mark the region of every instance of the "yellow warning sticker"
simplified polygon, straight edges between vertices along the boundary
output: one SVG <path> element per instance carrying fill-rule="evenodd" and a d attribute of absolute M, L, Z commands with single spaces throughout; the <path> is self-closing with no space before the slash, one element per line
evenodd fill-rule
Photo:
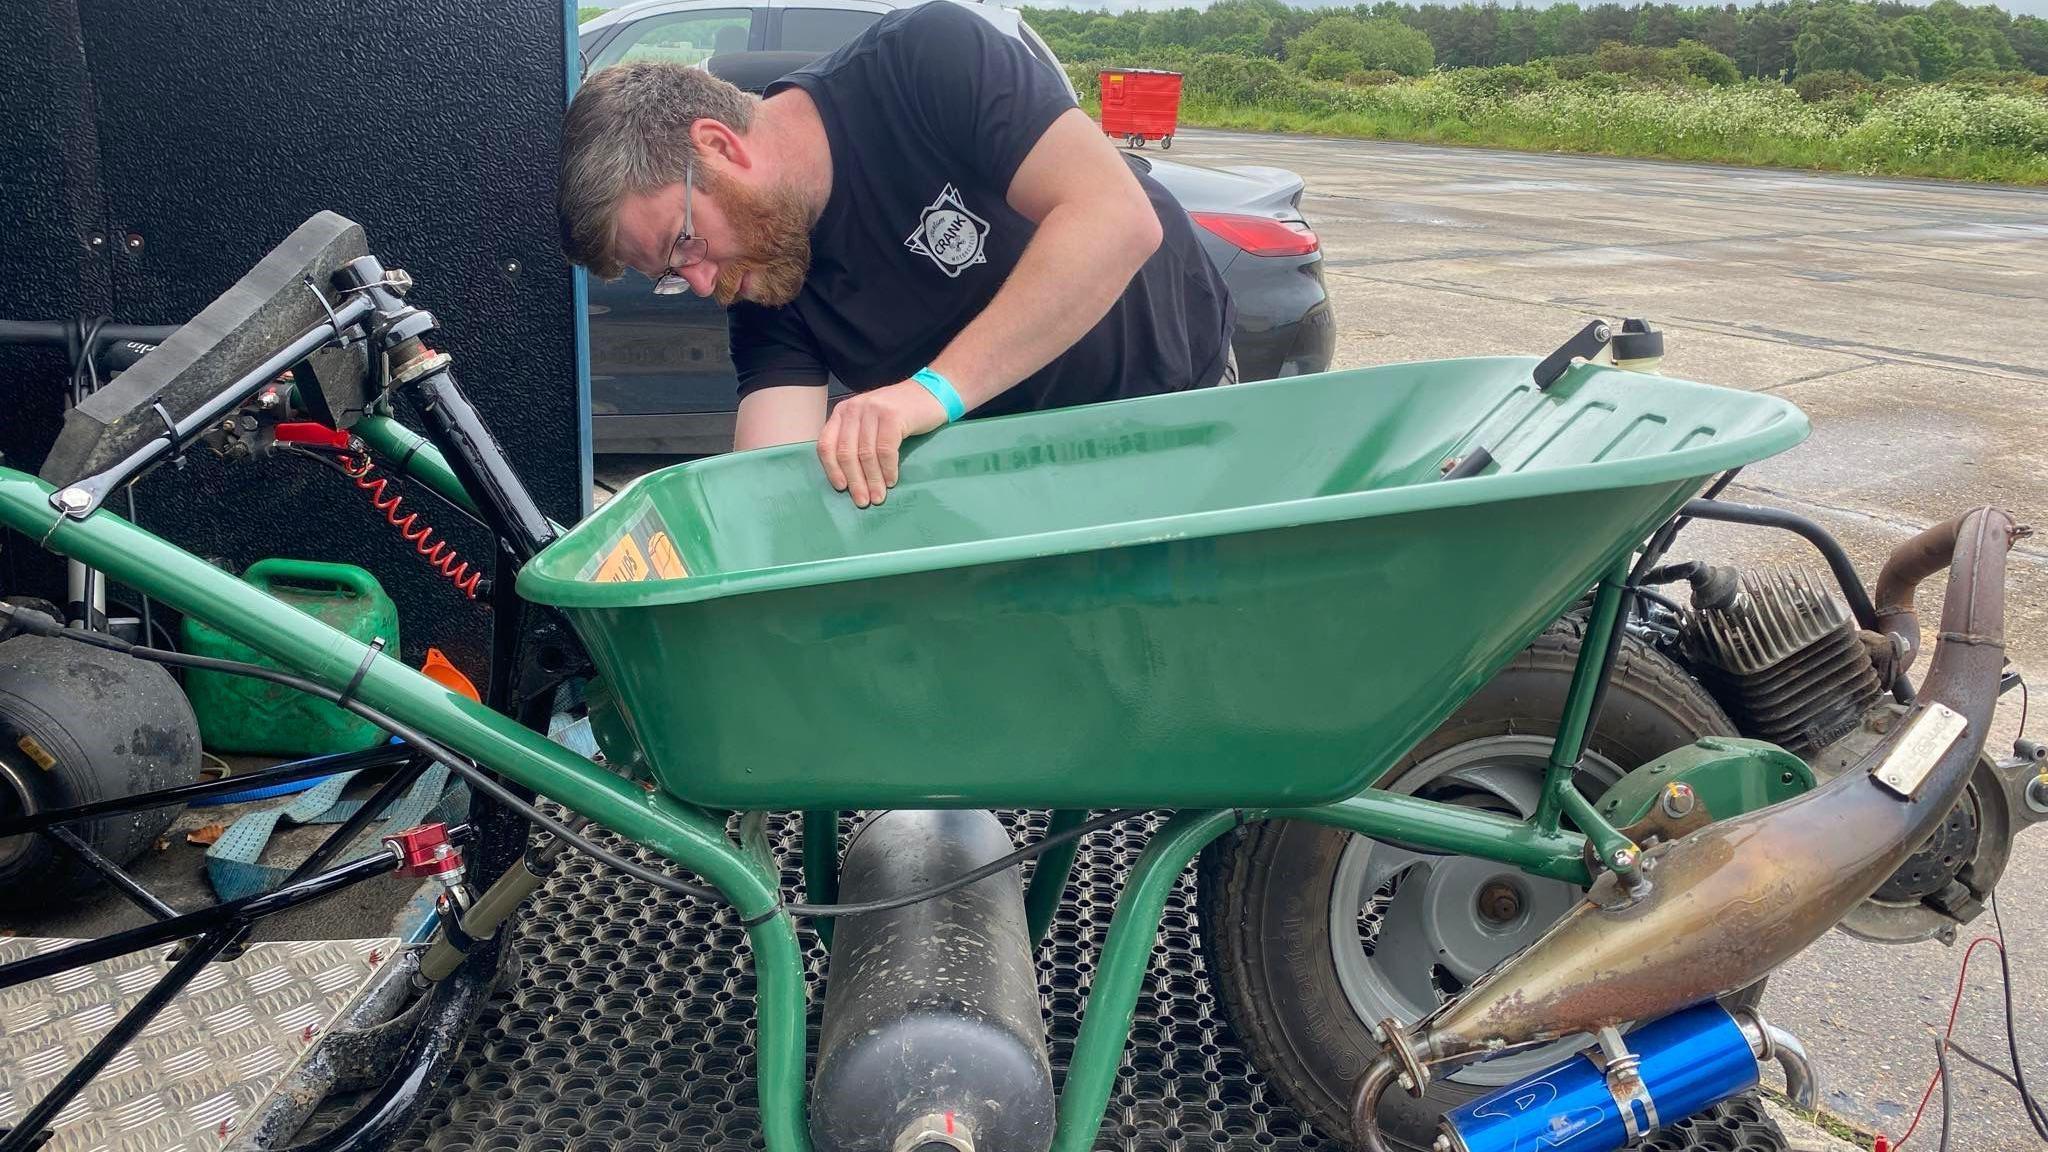
<path fill-rule="evenodd" d="M 649 572 L 649 565 L 636 540 L 630 535 L 625 535 L 618 540 L 596 572 L 594 580 L 598 583 L 635 582 L 646 578 Z"/>
<path fill-rule="evenodd" d="M 24 734 L 18 738 L 17 745 L 42 771 L 53 770 L 58 760 L 31 736 Z"/>
<path fill-rule="evenodd" d="M 688 571 L 666 531 L 657 531 L 649 540 L 649 556 L 652 568 L 656 576 L 662 579 L 679 579 L 688 576 Z"/>
<path fill-rule="evenodd" d="M 690 574 L 668 525 L 654 508 L 646 507 L 628 519 L 608 545 L 587 560 L 579 576 L 582 580 L 599 583 L 614 583 L 687 578 Z"/>

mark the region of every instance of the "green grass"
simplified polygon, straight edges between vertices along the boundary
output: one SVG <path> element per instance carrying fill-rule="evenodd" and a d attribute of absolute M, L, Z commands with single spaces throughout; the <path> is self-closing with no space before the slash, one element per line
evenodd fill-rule
<path fill-rule="evenodd" d="M 1206 77 L 1191 69 L 1181 120 L 1191 126 L 1727 164 L 2048 186 L 2048 99 L 2031 92 L 1927 85 L 1810 104 L 1781 83 L 1754 82 L 1718 87 L 1635 85 L 1557 81 L 1524 90 L 1503 89 L 1499 77 L 1480 70 L 1436 74 L 1390 84 L 1357 87 L 1272 75 Z"/>

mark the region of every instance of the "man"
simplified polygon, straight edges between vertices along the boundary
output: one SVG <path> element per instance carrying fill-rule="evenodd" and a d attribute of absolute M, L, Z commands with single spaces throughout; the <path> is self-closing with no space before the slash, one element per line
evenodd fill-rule
<path fill-rule="evenodd" d="M 1230 371 L 1231 302 L 1182 209 L 1158 183 L 1136 172 L 1070 99 L 1055 72 L 961 4 L 937 0 L 889 15 L 838 51 L 752 97 L 701 70 L 663 62 L 629 61 L 587 78 L 567 113 L 559 207 L 565 254 L 607 279 L 630 267 L 656 280 L 655 292 L 695 291 L 727 305 L 740 392 L 735 449 L 815 439 L 828 481 L 862 507 L 882 502 L 897 478 L 901 442 L 964 416 L 1004 414 L 1215 385 Z M 827 382 L 834 376 L 855 392 L 827 414 Z"/>

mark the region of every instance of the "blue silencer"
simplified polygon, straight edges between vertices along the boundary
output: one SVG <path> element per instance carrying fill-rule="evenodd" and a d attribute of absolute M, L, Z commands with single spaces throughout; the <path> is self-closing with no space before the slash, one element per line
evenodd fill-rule
<path fill-rule="evenodd" d="M 1597 1060 L 1584 1054 L 1446 1113 L 1443 1123 L 1455 1152 L 1614 1152 L 1632 1141 L 1618 1103 Z M 1661 1018 L 1626 1035 L 1625 1042 L 1640 1058 L 1639 1073 L 1656 1110 L 1653 1124 L 1638 1103 L 1632 1103 L 1638 1128 L 1644 1131 L 1682 1120 L 1759 1083 L 1759 1063 L 1735 1019 L 1717 1003 L 1710 1002 Z"/>

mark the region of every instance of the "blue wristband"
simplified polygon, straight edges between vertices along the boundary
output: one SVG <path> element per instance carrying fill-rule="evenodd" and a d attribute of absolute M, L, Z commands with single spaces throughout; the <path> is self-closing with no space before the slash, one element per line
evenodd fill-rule
<path fill-rule="evenodd" d="M 925 367 L 912 375 L 911 379 L 919 384 L 941 403 L 946 413 L 948 423 L 956 422 L 965 415 L 965 406 L 958 392 L 947 378 L 930 367 Z"/>

